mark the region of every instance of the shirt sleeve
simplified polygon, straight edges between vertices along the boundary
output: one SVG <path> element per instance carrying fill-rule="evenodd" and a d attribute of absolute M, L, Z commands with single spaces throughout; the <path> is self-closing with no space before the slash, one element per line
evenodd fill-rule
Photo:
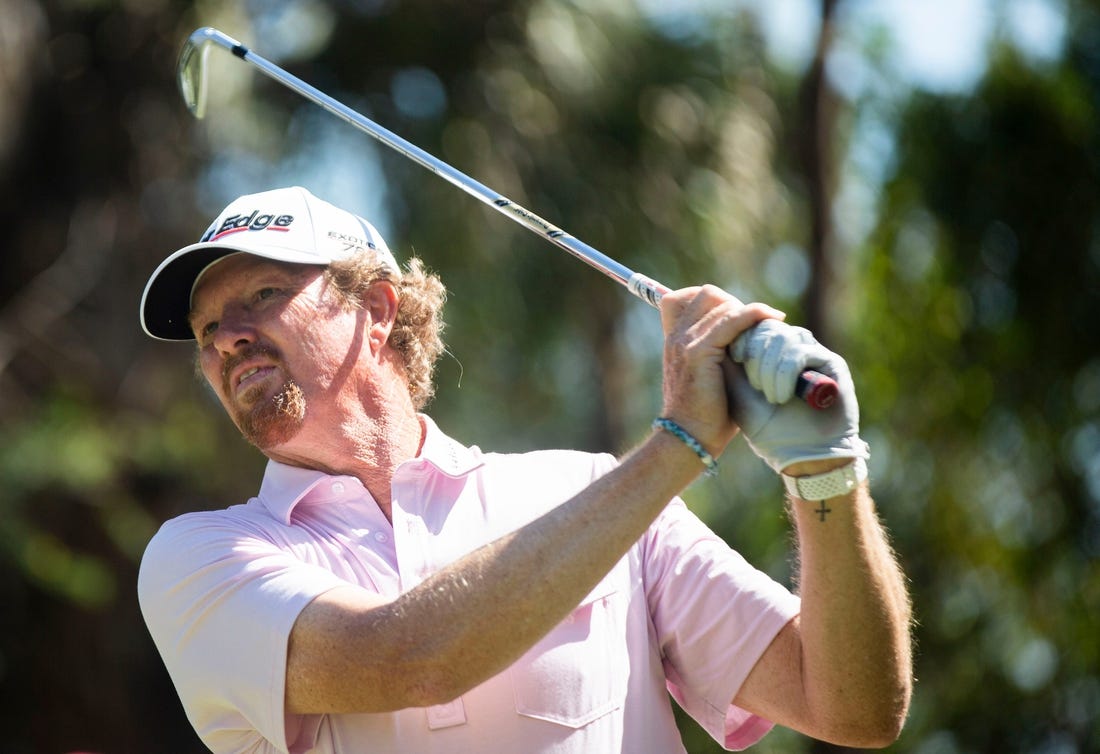
<path fill-rule="evenodd" d="M 774 724 L 731 704 L 754 665 L 783 627 L 800 612 L 800 600 L 788 590 L 751 565 L 705 525 L 677 497 L 646 532 L 645 576 L 647 599 L 664 665 L 668 689 L 681 706 L 723 747 L 734 751 L 746 748 L 764 736 Z"/>
<path fill-rule="evenodd" d="M 244 752 L 294 754 L 312 748 L 322 717 L 285 715 L 286 648 L 291 629 L 301 610 L 318 595 L 345 583 L 331 572 L 301 561 L 275 547 L 260 531 L 221 512 L 188 514 L 165 524 L 146 548 L 138 575 L 138 596 L 143 615 L 191 723 L 204 743 L 216 754 Z"/>

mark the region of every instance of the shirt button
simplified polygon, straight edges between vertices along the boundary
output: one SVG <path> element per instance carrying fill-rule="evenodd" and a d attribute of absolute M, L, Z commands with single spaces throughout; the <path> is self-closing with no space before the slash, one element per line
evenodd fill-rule
<path fill-rule="evenodd" d="M 388 536 L 383 532 L 376 532 L 374 535 L 375 540 L 380 543 L 384 543 L 388 541 Z"/>
<path fill-rule="evenodd" d="M 345 490 L 345 485 L 341 482 L 334 482 L 331 486 L 331 490 L 333 493 L 338 495 L 343 493 Z"/>

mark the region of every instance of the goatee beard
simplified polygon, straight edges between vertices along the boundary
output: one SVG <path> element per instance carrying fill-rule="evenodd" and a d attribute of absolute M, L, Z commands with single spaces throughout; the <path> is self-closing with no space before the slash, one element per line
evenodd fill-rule
<path fill-rule="evenodd" d="M 263 450 L 284 444 L 293 438 L 301 429 L 306 413 L 306 403 L 303 391 L 294 381 L 288 380 L 271 398 L 252 407 L 238 412 L 237 424 L 244 438 L 259 449 Z"/>
<path fill-rule="evenodd" d="M 232 410 L 234 420 L 245 440 L 262 450 L 284 444 L 294 437 L 301 428 L 306 414 L 306 403 L 304 393 L 297 383 L 289 378 L 270 399 L 265 400 L 262 385 L 254 388 L 241 395 Z M 264 344 L 252 344 L 226 360 L 222 367 L 223 390 L 228 395 L 233 394 L 229 378 L 238 365 L 258 356 L 263 356 L 276 363 L 281 362 L 278 352 L 273 348 Z"/>

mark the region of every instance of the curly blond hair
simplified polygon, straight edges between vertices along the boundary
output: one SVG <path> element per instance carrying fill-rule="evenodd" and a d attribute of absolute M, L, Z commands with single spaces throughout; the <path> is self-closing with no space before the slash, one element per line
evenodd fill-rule
<path fill-rule="evenodd" d="M 435 274 L 427 270 L 419 258 L 410 258 L 404 272 L 396 272 L 371 253 L 363 253 L 346 260 L 331 263 L 326 269 L 325 277 L 350 306 L 361 306 L 362 294 L 377 280 L 388 280 L 397 288 L 398 310 L 388 343 L 401 355 L 408 382 L 410 396 L 416 410 L 422 410 L 434 395 L 433 375 L 436 363 L 445 348 L 442 338 L 444 326 L 442 311 L 447 293 L 442 280 Z"/>

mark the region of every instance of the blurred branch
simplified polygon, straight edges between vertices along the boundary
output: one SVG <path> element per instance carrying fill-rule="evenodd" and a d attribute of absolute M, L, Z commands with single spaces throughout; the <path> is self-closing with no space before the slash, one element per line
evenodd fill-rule
<path fill-rule="evenodd" d="M 46 59 L 41 53 L 48 34 L 48 24 L 43 10 L 38 3 L 21 0 L 8 0 L 0 5 L 0 104 L 0 169 L 7 167 L 8 159 L 16 152 L 20 133 L 27 125 L 22 120 L 32 91 Z"/>
<path fill-rule="evenodd" d="M 51 327 L 68 315 L 99 284 L 116 237 L 116 215 L 110 202 L 86 200 L 77 205 L 71 216 L 66 246 L 54 262 L 29 282 L 0 312 L 0 378 L 4 374 L 13 359 L 32 340 L 46 340 Z"/>

